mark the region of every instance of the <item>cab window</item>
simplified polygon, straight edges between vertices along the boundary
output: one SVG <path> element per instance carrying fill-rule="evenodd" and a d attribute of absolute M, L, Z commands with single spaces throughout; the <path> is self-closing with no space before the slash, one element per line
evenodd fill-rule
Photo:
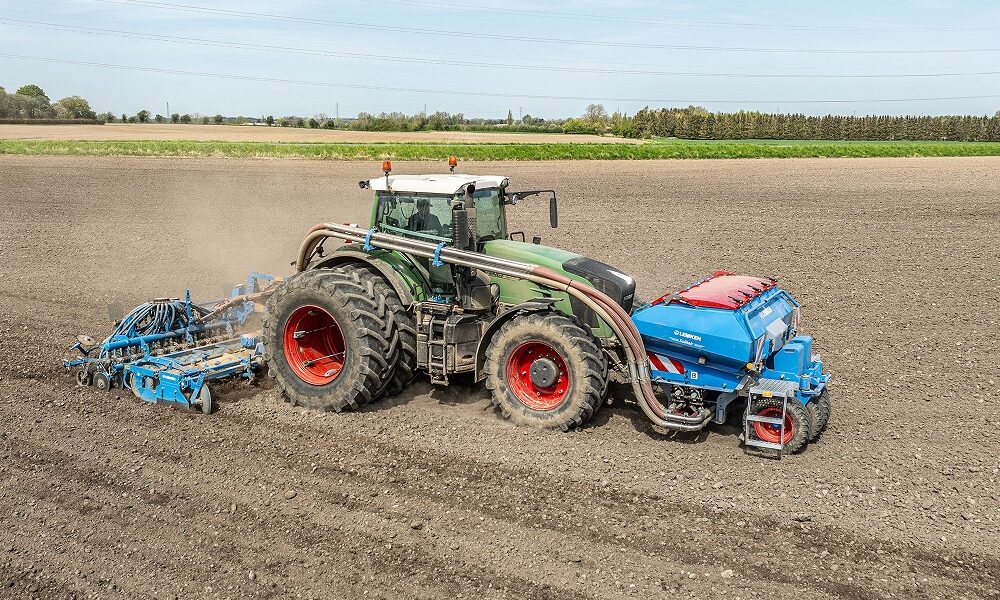
<path fill-rule="evenodd" d="M 505 214 L 502 203 L 503 196 L 498 188 L 489 188 L 478 190 L 474 193 L 476 212 L 477 233 L 480 240 L 485 241 L 506 238 L 506 230 Z"/>
<path fill-rule="evenodd" d="M 437 241 L 451 241 L 451 225 L 452 215 L 451 198 L 442 196 L 411 195 L 387 193 L 380 193 L 379 198 L 379 225 L 388 232 Z"/>

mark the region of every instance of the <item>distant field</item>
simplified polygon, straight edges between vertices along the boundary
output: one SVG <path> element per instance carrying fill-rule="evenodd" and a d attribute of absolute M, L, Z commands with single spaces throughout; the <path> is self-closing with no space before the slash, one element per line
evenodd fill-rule
<path fill-rule="evenodd" d="M 271 142 L 278 143 L 314 142 L 331 143 L 446 143 L 642 143 L 638 140 L 588 135 L 513 133 L 442 132 L 437 131 L 415 132 L 373 132 L 255 126 L 159 124 L 108 124 L 104 125 L 76 125 L 54 126 L 32 125 L 0 125 L 0 139 L 16 140 L 133 141 L 141 140 L 174 141 Z"/>
<path fill-rule="evenodd" d="M 442 160 L 453 154 L 463 160 L 539 160 L 552 159 L 575 160 L 631 160 L 687 158 L 794 158 L 1000 156 L 1000 143 L 942 142 L 844 142 L 749 140 L 743 141 L 708 141 L 658 140 L 648 143 L 524 143 L 295 143 L 200 141 L 82 141 L 60 140 L 0 140 L 0 154 L 30 155 L 274 158 L 294 158 L 340 160 L 373 160 L 386 158 L 404 160 Z"/>

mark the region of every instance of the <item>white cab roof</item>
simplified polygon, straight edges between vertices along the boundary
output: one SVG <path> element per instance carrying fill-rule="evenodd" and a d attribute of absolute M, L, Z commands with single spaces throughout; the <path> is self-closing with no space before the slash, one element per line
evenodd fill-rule
<path fill-rule="evenodd" d="M 452 195 L 458 192 L 471 183 L 475 184 L 476 189 L 495 188 L 504 186 L 508 178 L 500 176 L 453 174 L 417 175 L 389 175 L 387 189 L 387 178 L 383 176 L 369 180 L 370 189 L 378 191 L 384 191 L 388 189 L 395 192 Z"/>

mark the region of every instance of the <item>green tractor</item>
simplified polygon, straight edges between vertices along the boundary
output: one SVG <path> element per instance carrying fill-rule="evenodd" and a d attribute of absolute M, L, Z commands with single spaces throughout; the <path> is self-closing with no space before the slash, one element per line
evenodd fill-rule
<path fill-rule="evenodd" d="M 747 448 L 795 453 L 820 436 L 832 412 L 827 384 L 830 379 L 809 335 L 801 335 L 799 304 L 772 279 L 719 271 L 681 290 L 636 307 L 634 279 L 612 267 L 581 255 L 527 241 L 523 232 L 508 231 L 506 208 L 528 197 L 548 196 L 551 227 L 559 222 L 554 190 L 509 191 L 507 177 L 449 174 L 392 177 L 388 160 L 383 166 L 385 177 L 359 182 L 362 188 L 374 191 L 375 199 L 368 227 L 323 223 L 313 228 L 301 244 L 296 262 L 297 273 L 275 289 L 265 308 L 263 339 L 270 372 L 292 403 L 313 409 L 338 411 L 358 407 L 400 391 L 423 370 L 434 384 L 447 385 L 455 374 L 470 373 L 476 382 L 484 379 L 502 416 L 522 425 L 567 430 L 584 424 L 602 404 L 611 380 L 631 385 L 638 406 L 656 427 L 688 433 L 727 421 L 734 408 L 743 407 L 743 440 Z M 339 247 L 323 248 L 333 239 Z"/>
<path fill-rule="evenodd" d="M 615 371 L 630 380 L 616 333 L 588 300 L 511 270 L 511 265 L 539 266 L 584 286 L 596 288 L 628 314 L 633 307 L 635 280 L 610 266 L 567 251 L 541 245 L 538 237 L 527 243 L 524 232 L 509 232 L 506 209 L 529 197 L 548 197 L 551 228 L 558 225 L 556 193 L 552 190 L 510 191 L 507 177 L 454 174 L 430 175 L 391 175 L 391 165 L 386 160 L 383 177 L 359 182 L 361 188 L 374 191 L 374 201 L 365 237 L 339 235 L 336 248 L 323 248 L 334 237 L 328 225 L 317 226 L 303 245 L 297 264 L 298 271 L 267 300 L 263 332 L 270 374 L 291 403 L 311 409 L 339 411 L 356 408 L 401 391 L 423 371 L 434 384 L 447 385 L 454 375 L 467 373 L 477 381 L 485 381 L 502 416 L 521 425 L 567 430 L 585 423 L 602 404 Z"/>

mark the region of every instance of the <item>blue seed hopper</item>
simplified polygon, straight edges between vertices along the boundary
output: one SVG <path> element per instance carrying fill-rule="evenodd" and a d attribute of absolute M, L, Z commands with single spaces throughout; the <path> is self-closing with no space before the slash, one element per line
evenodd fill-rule
<path fill-rule="evenodd" d="M 769 448 L 790 443 L 785 421 L 788 411 L 787 401 L 798 402 L 812 421 L 806 437 L 818 435 L 829 415 L 828 399 L 824 392 L 829 375 L 824 373 L 820 355 L 812 353 L 812 337 L 798 334 L 799 304 L 772 279 L 742 276 L 726 272 L 718 272 L 678 293 L 663 296 L 634 312 L 632 317 L 646 347 L 653 381 L 668 389 L 697 390 L 699 395 L 716 397 L 711 419 L 718 423 L 725 421 L 729 404 L 736 400 L 753 399 L 775 403 L 775 410 L 766 411 L 760 422 L 751 415 L 745 436 L 748 444 Z M 781 399 L 780 411 L 775 399 Z"/>

